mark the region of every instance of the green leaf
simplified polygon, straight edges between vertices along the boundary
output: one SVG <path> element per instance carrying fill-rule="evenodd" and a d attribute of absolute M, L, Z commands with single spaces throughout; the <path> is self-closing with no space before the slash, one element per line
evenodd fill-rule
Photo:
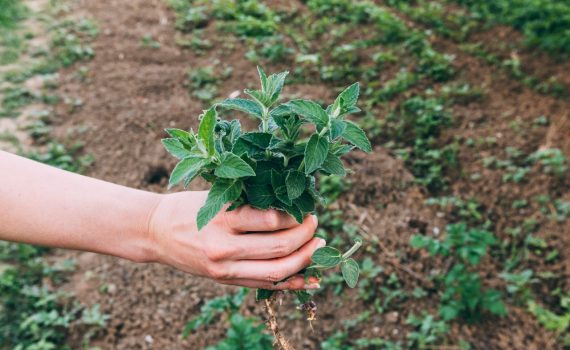
<path fill-rule="evenodd" d="M 339 157 L 344 155 L 348 153 L 354 149 L 354 146 L 350 145 L 336 143 L 331 145 L 331 153 Z"/>
<path fill-rule="evenodd" d="M 202 168 L 208 163 L 208 160 L 201 158 L 185 158 L 178 163 L 173 170 L 170 177 L 169 182 L 169 188 L 177 184 L 183 180 L 190 179 L 190 180 L 197 176 Z"/>
<path fill-rule="evenodd" d="M 315 209 L 315 201 L 313 197 L 306 191 L 305 190 L 302 195 L 293 201 L 293 204 L 297 206 L 303 213 L 309 213 L 314 211 Z"/>
<path fill-rule="evenodd" d="M 279 209 L 280 208 L 284 210 L 290 215 L 294 218 L 295 218 L 298 223 L 302 223 L 304 218 L 303 214 L 299 208 L 297 206 L 293 205 L 287 205 L 283 203 L 280 203 Z"/>
<path fill-rule="evenodd" d="M 214 132 L 217 119 L 217 113 L 214 106 L 207 110 L 202 117 L 200 122 L 198 134 L 199 138 L 203 141 L 209 156 L 213 156 L 215 153 L 215 137 Z"/>
<path fill-rule="evenodd" d="M 305 156 L 305 173 L 309 174 L 319 169 L 325 160 L 328 154 L 329 144 L 328 140 L 324 137 L 322 137 L 317 134 L 313 134 L 309 140 L 306 146 L 304 154 Z"/>
<path fill-rule="evenodd" d="M 331 128 L 330 132 L 331 136 L 331 139 L 335 139 L 343 134 L 346 128 L 346 122 L 338 119 L 333 119 L 331 122 Z"/>
<path fill-rule="evenodd" d="M 265 92 L 269 100 L 270 105 L 276 102 L 279 97 L 283 87 L 285 79 L 289 73 L 287 70 L 283 72 L 270 75 L 267 81 Z"/>
<path fill-rule="evenodd" d="M 262 185 L 251 185 L 246 187 L 246 193 L 249 204 L 254 207 L 261 209 L 269 209 L 273 203 L 276 199 L 273 188 L 268 184 Z"/>
<path fill-rule="evenodd" d="M 273 295 L 274 291 L 265 289 L 257 289 L 256 292 L 256 301 L 265 300 L 263 299 L 268 299 Z"/>
<path fill-rule="evenodd" d="M 246 181 L 247 184 L 253 184 L 257 185 L 262 184 L 267 184 L 271 185 L 271 171 L 274 170 L 278 172 L 282 172 L 282 163 L 275 159 L 270 160 L 263 160 L 257 161 L 255 170 L 256 174 L 255 177 L 248 178 Z"/>
<path fill-rule="evenodd" d="M 359 95 L 359 83 L 354 83 L 343 91 L 341 92 L 337 98 L 338 99 L 340 100 L 340 105 L 343 111 L 355 105 L 358 99 Z"/>
<path fill-rule="evenodd" d="M 325 246 L 316 250 L 313 254 L 311 258 L 314 263 L 326 267 L 333 267 L 339 264 L 342 260 L 342 253 L 337 249 L 329 246 Z"/>
<path fill-rule="evenodd" d="M 292 205 L 292 201 L 289 197 L 288 195 L 286 186 L 280 186 L 274 189 L 275 193 L 275 195 L 279 201 L 280 201 L 285 204 L 285 205 L 290 206 Z"/>
<path fill-rule="evenodd" d="M 304 192 L 306 183 L 306 178 L 304 174 L 296 170 L 292 170 L 287 172 L 285 181 L 287 189 L 288 197 L 292 200 L 298 198 Z"/>
<path fill-rule="evenodd" d="M 283 175 L 274 170 L 271 170 L 271 181 L 273 189 L 277 198 L 278 199 L 287 206 L 291 206 L 292 204 L 291 200 L 288 195 L 287 189 Z"/>
<path fill-rule="evenodd" d="M 322 170 L 330 174 L 344 176 L 346 175 L 346 171 L 340 158 L 335 155 L 331 153 L 328 153 L 326 158 L 321 167 Z"/>
<path fill-rule="evenodd" d="M 229 178 L 233 179 L 243 177 L 251 176 L 255 176 L 255 172 L 250 165 L 245 162 L 244 160 L 232 153 L 228 152 L 224 152 L 221 156 L 221 164 L 215 169 L 214 174 L 219 177 L 224 178 Z"/>
<path fill-rule="evenodd" d="M 194 135 L 187 131 L 179 129 L 173 128 L 169 128 L 164 130 L 173 138 L 177 139 L 185 145 L 189 147 L 193 146 Z"/>
<path fill-rule="evenodd" d="M 265 73 L 261 67 L 259 66 L 257 66 L 258 74 L 260 79 L 262 90 L 263 92 L 267 91 L 267 77 Z"/>
<path fill-rule="evenodd" d="M 238 199 L 242 190 L 242 182 L 238 180 L 220 179 L 216 179 L 208 195 L 205 205 L 201 207 L 198 213 L 197 224 L 199 230 L 212 220 L 221 209 L 224 204 Z"/>
<path fill-rule="evenodd" d="M 163 145 L 168 152 L 175 157 L 179 159 L 182 159 L 187 157 L 191 155 L 191 153 L 186 149 L 182 143 L 182 142 L 175 138 L 167 138 L 161 140 Z"/>
<path fill-rule="evenodd" d="M 370 142 L 361 128 L 354 123 L 346 120 L 346 128 L 342 136 L 345 139 L 360 149 L 368 153 L 372 151 L 372 148 Z"/>
<path fill-rule="evenodd" d="M 311 299 L 311 294 L 304 290 L 298 290 L 293 292 L 296 294 L 298 301 L 302 304 L 304 304 L 310 301 Z"/>
<path fill-rule="evenodd" d="M 270 144 L 273 137 L 273 134 L 265 132 L 248 132 L 241 135 L 240 138 L 254 145 L 259 148 L 264 150 L 269 147 Z"/>
<path fill-rule="evenodd" d="M 354 288 L 356 286 L 359 276 L 359 267 L 357 263 L 354 259 L 350 258 L 341 263 L 341 269 L 342 275 L 345 281 L 350 288 Z"/>
<path fill-rule="evenodd" d="M 232 99 L 227 99 L 221 102 L 219 105 L 225 108 L 241 111 L 251 115 L 260 119 L 261 119 L 263 114 L 262 110 L 259 105 L 255 102 L 250 100 L 239 98 L 234 98 Z"/>
<path fill-rule="evenodd" d="M 251 97 L 252 97 L 255 102 L 259 104 L 260 108 L 269 108 L 270 103 L 268 98 L 262 91 L 245 89 L 244 92 Z"/>
<path fill-rule="evenodd" d="M 317 126 L 318 130 L 328 126 L 330 117 L 324 109 L 318 104 L 312 101 L 308 100 L 293 100 L 288 103 L 294 113 L 298 114 Z"/>

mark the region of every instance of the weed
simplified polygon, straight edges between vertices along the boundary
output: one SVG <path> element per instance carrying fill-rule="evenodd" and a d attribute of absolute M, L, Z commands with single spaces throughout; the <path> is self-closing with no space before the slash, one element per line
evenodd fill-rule
<path fill-rule="evenodd" d="M 157 40 L 155 40 L 151 34 L 146 34 L 142 37 L 141 42 L 141 46 L 144 47 L 149 48 L 158 49 L 162 46 L 161 45 Z"/>
<path fill-rule="evenodd" d="M 45 152 L 31 151 L 22 155 L 33 160 L 37 161 L 68 171 L 81 173 L 85 170 L 95 161 L 91 155 L 86 155 L 80 156 L 79 153 L 83 147 L 79 144 L 77 144 L 70 148 L 67 148 L 62 144 L 53 141 L 49 143 Z"/>
<path fill-rule="evenodd" d="M 414 235 L 411 240 L 411 245 L 415 248 L 424 248 L 432 255 L 448 256 L 453 258 L 454 264 L 446 274 L 441 277 L 443 284 L 443 291 L 441 295 L 441 301 L 439 312 L 444 320 L 450 320 L 460 316 L 469 321 L 478 321 L 482 315 L 482 311 L 487 311 L 497 315 L 503 315 L 507 313 L 499 291 L 491 289 L 483 290 L 479 275 L 475 272 L 470 271 L 469 266 L 476 266 L 486 254 L 488 247 L 496 244 L 496 240 L 490 232 L 478 229 L 469 228 L 463 223 L 448 225 L 446 239 L 439 240 L 419 235 Z"/>
<path fill-rule="evenodd" d="M 425 349 L 434 346 L 441 342 L 443 337 L 448 333 L 448 327 L 444 321 L 438 320 L 432 315 L 425 313 L 420 317 L 418 317 L 412 314 L 407 318 L 406 323 L 414 327 L 415 329 L 407 334 L 408 343 L 408 347 L 411 348 Z"/>

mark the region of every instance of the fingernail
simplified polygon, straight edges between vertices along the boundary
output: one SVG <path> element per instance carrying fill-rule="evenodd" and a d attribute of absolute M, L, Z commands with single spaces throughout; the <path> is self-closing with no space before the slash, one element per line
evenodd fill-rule
<path fill-rule="evenodd" d="M 320 284 L 318 283 L 313 283 L 311 284 L 306 284 L 304 285 L 304 289 L 309 290 L 319 289 L 320 288 Z"/>
<path fill-rule="evenodd" d="M 310 284 L 318 284 L 320 281 L 320 279 L 313 276 L 312 276 L 308 278 L 308 281 L 312 283 Z"/>
<path fill-rule="evenodd" d="M 318 224 L 318 219 L 316 215 L 311 215 L 311 217 L 315 226 L 319 225 Z"/>
<path fill-rule="evenodd" d="M 326 242 L 325 240 L 321 238 L 317 245 L 317 248 L 321 248 L 325 246 L 326 246 Z"/>

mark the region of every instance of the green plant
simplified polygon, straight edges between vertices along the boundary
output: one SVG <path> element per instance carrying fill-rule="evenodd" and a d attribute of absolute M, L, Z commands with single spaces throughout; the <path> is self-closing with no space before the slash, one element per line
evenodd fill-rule
<path fill-rule="evenodd" d="M 229 322 L 226 338 L 214 346 L 209 347 L 206 349 L 215 350 L 247 350 L 251 349 L 260 350 L 268 350 L 273 349 L 270 335 L 263 332 L 264 325 L 259 325 L 259 320 L 255 318 L 245 318 L 239 312 L 240 307 L 243 303 L 249 291 L 247 288 L 240 288 L 236 293 L 220 296 L 207 301 L 201 308 L 199 315 L 187 323 L 181 337 L 186 338 L 193 331 L 195 331 L 212 323 L 216 317 L 226 314 Z"/>
<path fill-rule="evenodd" d="M 208 301 L 201 307 L 200 314 L 195 318 L 188 322 L 183 330 L 182 337 L 186 338 L 191 332 L 196 330 L 200 327 L 209 325 L 214 320 L 216 316 L 225 313 L 232 315 L 239 311 L 239 309 L 245 299 L 249 290 L 246 288 L 241 288 L 237 293 L 214 298 Z"/>
<path fill-rule="evenodd" d="M 142 47 L 152 48 L 155 49 L 159 49 L 161 46 L 160 42 L 159 42 L 153 38 L 152 34 L 145 34 L 141 39 L 141 43 L 140 43 Z"/>
<path fill-rule="evenodd" d="M 528 311 L 535 316 L 540 323 L 547 329 L 556 332 L 562 339 L 563 344 L 570 347 L 570 337 L 567 332 L 570 328 L 570 292 L 566 295 L 561 297 L 560 304 L 563 314 L 559 315 L 541 306 L 533 300 L 529 300 L 527 304 Z"/>
<path fill-rule="evenodd" d="M 23 154 L 25 157 L 68 171 L 81 173 L 92 164 L 94 160 L 92 156 L 88 154 L 86 155 L 78 155 L 83 146 L 80 143 L 68 148 L 63 144 L 53 141 L 48 144 L 45 152 L 38 152 L 36 149 Z"/>
<path fill-rule="evenodd" d="M 231 316 L 226 338 L 219 343 L 213 346 L 207 347 L 206 350 L 270 350 L 274 349 L 271 336 L 263 332 L 264 325 L 251 318 L 247 318 L 237 313 Z"/>
<path fill-rule="evenodd" d="M 499 291 L 492 289 L 483 290 L 479 275 L 475 272 L 470 271 L 468 267 L 477 265 L 486 254 L 488 247 L 496 244 L 496 240 L 491 232 L 478 229 L 468 229 L 466 223 L 458 223 L 447 226 L 447 234 L 444 239 L 439 240 L 419 235 L 412 236 L 411 243 L 412 247 L 425 249 L 432 255 L 438 255 L 446 257 L 452 257 L 454 263 L 445 275 L 441 277 L 443 284 L 439 313 L 444 320 L 450 320 L 460 316 L 470 321 L 478 321 L 481 317 L 483 311 L 487 311 L 497 315 L 504 315 L 506 310 Z"/>
<path fill-rule="evenodd" d="M 441 342 L 443 337 L 448 333 L 448 327 L 444 321 L 438 320 L 432 314 L 424 313 L 420 318 L 412 314 L 407 318 L 406 323 L 414 327 L 415 329 L 407 334 L 408 344 L 408 348 L 413 349 L 425 349 L 430 348 L 436 344 Z"/>
<path fill-rule="evenodd" d="M 163 140 L 164 147 L 180 161 L 171 173 L 169 187 L 182 182 L 186 186 L 199 175 L 212 184 L 206 203 L 198 212 L 197 225 L 200 230 L 220 211 L 225 203 L 230 203 L 229 211 L 245 204 L 261 209 L 273 208 L 287 212 L 300 223 L 306 215 L 315 211 L 316 203 L 321 202 L 322 197 L 317 188 L 316 173 L 345 176 L 346 171 L 339 157 L 357 147 L 368 152 L 372 150 L 371 145 L 364 133 L 356 124 L 345 119 L 345 115 L 359 111 L 356 105 L 359 93 L 359 84 L 354 84 L 342 91 L 333 103 L 325 109 L 315 102 L 308 100 L 293 100 L 274 107 L 282 90 L 287 72 L 267 76 L 262 69 L 258 68 L 262 90 L 244 90 L 251 99 L 234 98 L 225 100 L 205 111 L 201 118 L 198 132 L 173 129 L 166 130 L 171 137 Z M 351 288 L 356 285 L 359 272 L 358 264 L 350 257 L 362 243 L 358 240 L 345 254 L 332 247 L 319 248 L 313 255 L 313 264 L 304 271 L 306 277 L 313 276 L 320 277 L 322 271 L 339 266 L 346 282 Z M 239 120 L 235 119 L 230 121 L 218 119 L 217 108 L 241 111 L 260 121 L 259 131 L 242 132 Z M 298 299 L 303 303 L 309 302 L 310 296 L 307 292 L 296 292 Z M 258 290 L 258 299 L 267 299 L 272 295 L 272 291 Z M 305 130 L 303 126 L 308 124 L 312 127 Z"/>

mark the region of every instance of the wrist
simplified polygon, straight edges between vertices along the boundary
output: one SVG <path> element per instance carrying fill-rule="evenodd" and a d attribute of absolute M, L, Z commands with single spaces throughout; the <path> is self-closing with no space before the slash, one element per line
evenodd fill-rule
<path fill-rule="evenodd" d="M 157 262 L 157 247 L 153 232 L 153 223 L 156 212 L 165 195 L 153 193 L 148 193 L 148 195 L 144 200 L 139 203 L 141 206 L 141 217 L 133 223 L 134 225 L 131 237 L 128 243 L 128 247 L 123 250 L 126 254 L 122 257 L 132 261 L 144 263 Z"/>

